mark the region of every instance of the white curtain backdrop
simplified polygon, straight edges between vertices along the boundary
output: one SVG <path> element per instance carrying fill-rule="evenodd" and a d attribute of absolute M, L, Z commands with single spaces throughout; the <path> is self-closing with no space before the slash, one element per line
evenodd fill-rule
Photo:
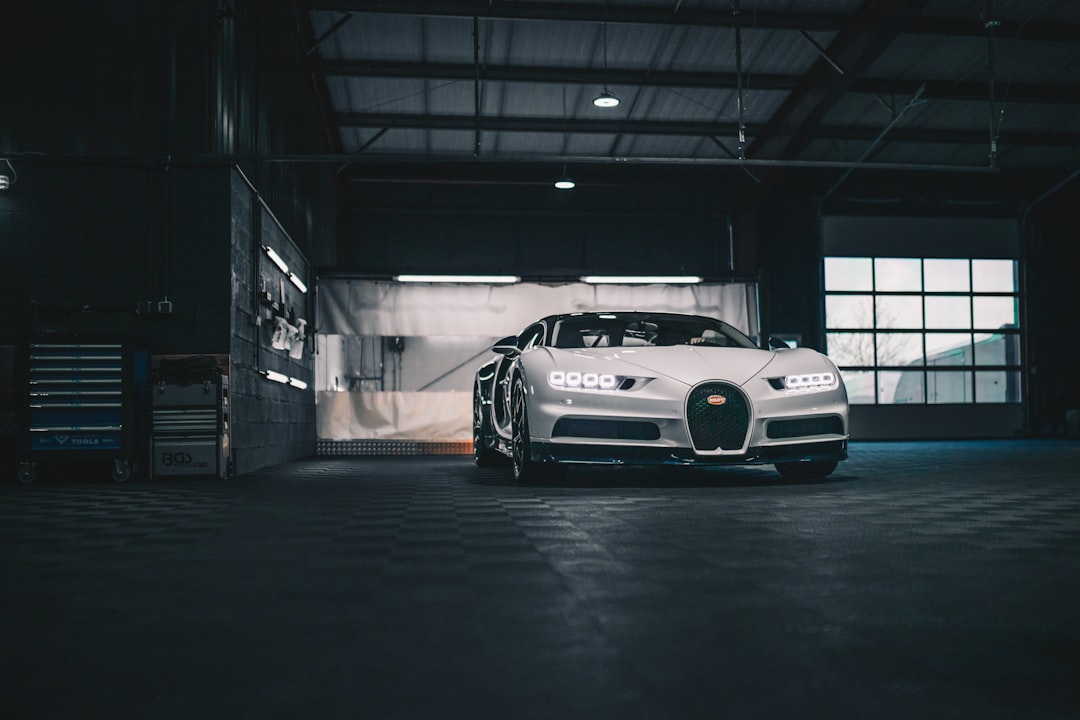
<path fill-rule="evenodd" d="M 368 439 L 426 441 L 467 441 L 471 439 L 471 394 L 461 392 L 329 392 L 318 392 L 317 433 L 318 439 L 339 441 Z"/>
<path fill-rule="evenodd" d="M 319 332 L 326 334 L 377 336 L 504 336 L 517 333 L 542 316 L 570 312 L 604 310 L 621 311 L 684 312 L 719 318 L 753 336 L 757 329 L 749 327 L 752 314 L 747 302 L 749 286 L 745 283 L 682 285 L 590 285 L 581 283 L 489 285 L 404 283 L 329 278 L 319 282 Z"/>
<path fill-rule="evenodd" d="M 757 335 L 756 285 L 743 283 L 684 285 L 609 285 L 521 283 L 512 285 L 418 284 L 332 278 L 320 280 L 316 373 L 318 438 L 326 440 L 364 440 L 469 441 L 471 437 L 471 395 L 474 370 L 493 356 L 488 349 L 496 339 L 517 333 L 542 316 L 568 312 L 606 310 L 634 310 L 698 314 L 721 319 L 751 335 Z M 372 367 L 358 374 L 348 350 L 366 338 L 368 348 L 381 348 L 375 355 L 381 379 L 371 381 Z M 404 337 L 400 351 L 385 351 L 384 338 Z M 359 374 L 366 378 L 363 383 L 349 382 Z"/>

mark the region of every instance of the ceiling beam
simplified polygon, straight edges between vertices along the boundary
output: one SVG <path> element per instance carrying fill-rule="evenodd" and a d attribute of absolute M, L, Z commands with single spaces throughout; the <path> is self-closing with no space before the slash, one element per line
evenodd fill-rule
<path fill-rule="evenodd" d="M 1073 23 L 1036 23 L 996 18 L 990 18 L 999 22 L 993 31 L 995 38 L 1019 40 L 1060 42 L 1075 43 L 1080 34 L 1080 25 Z M 966 18 L 948 17 L 917 17 L 905 31 L 918 34 L 974 37 L 983 38 L 987 36 L 986 19 L 979 13 Z"/>
<path fill-rule="evenodd" d="M 739 126 L 734 122 L 614 120 L 550 117 L 506 117 L 484 116 L 484 129 L 489 131 L 539 133 L 633 134 L 644 135 L 710 137 L 735 137 Z M 340 113 L 339 124 L 344 127 L 473 131 L 475 124 L 472 114 L 452 115 L 428 115 L 417 113 Z M 959 144 L 986 144 L 985 129 L 895 128 L 889 134 L 886 142 L 905 142 Z M 1001 145 L 1021 145 L 1039 147 L 1080 147 L 1080 133 L 1011 132 L 1003 131 L 1000 138 Z M 818 126 L 811 139 L 873 141 L 880 133 L 881 127 L 866 127 Z M 751 134 L 763 132 L 762 126 L 752 124 L 747 127 Z"/>
<path fill-rule="evenodd" d="M 711 27 L 732 27 L 734 20 L 731 9 L 682 9 L 675 13 L 668 7 L 646 6 L 616 6 L 603 3 L 527 2 L 501 0 L 496 3 L 483 3 L 480 15 L 483 19 L 587 22 L 619 24 L 677 25 Z M 439 17 L 472 18 L 477 11 L 477 4 L 458 0 L 312 0 L 312 10 L 360 13 L 377 13 Z M 833 31 L 842 24 L 845 16 L 832 13 L 810 13 L 758 11 L 756 25 L 764 29 L 811 30 Z"/>
<path fill-rule="evenodd" d="M 703 136 L 715 134 L 725 135 L 734 131 L 736 123 L 688 121 L 650 121 L 615 119 L 611 120 L 595 119 L 577 119 L 557 117 L 502 117 L 487 115 L 484 119 L 484 128 L 491 131 L 561 133 L 676 135 Z M 473 115 L 438 115 L 415 113 L 339 113 L 339 122 L 342 127 L 383 127 L 434 130 L 472 130 L 474 122 Z"/>
<path fill-rule="evenodd" d="M 1076 86 L 1047 83 L 1021 83 L 999 79 L 1001 85 L 1008 85 L 1008 102 L 1018 102 L 1042 104 L 1059 104 L 1080 105 L 1080 93 L 1076 93 Z M 934 100 L 955 100 L 986 101 L 988 97 L 988 89 L 986 81 L 958 81 L 932 80 L 926 82 L 922 98 Z M 908 96 L 914 93 L 919 83 L 911 80 L 883 78 L 863 78 L 856 81 L 849 92 L 886 95 L 890 94 Z"/>
<path fill-rule="evenodd" d="M 727 73 L 633 70 L 610 68 L 606 72 L 601 68 L 543 66 L 515 66 L 486 64 L 482 69 L 483 80 L 530 83 L 589 84 L 623 86 L 696 88 L 723 88 L 735 86 L 735 73 Z M 326 72 L 329 76 L 472 80 L 473 65 L 462 63 L 429 63 L 356 60 L 328 60 L 323 63 Z M 802 76 L 793 74 L 754 74 L 752 86 L 757 89 L 788 90 L 796 86 Z"/>
<path fill-rule="evenodd" d="M 502 0 L 496 3 L 484 3 L 480 18 L 506 20 L 567 21 L 625 24 L 675 25 L 709 27 L 733 27 L 736 20 L 729 8 L 723 6 L 713 9 L 682 8 L 676 12 L 668 7 L 648 6 L 607 6 L 603 2 L 573 3 Z M 441 17 L 473 18 L 477 4 L 458 0 L 311 0 L 312 10 L 360 13 L 378 13 Z M 774 30 L 838 31 L 848 23 L 850 15 L 838 13 L 759 11 L 753 13 L 753 22 L 749 29 Z M 1024 22 L 999 18 L 1001 24 L 995 28 L 995 37 L 1040 41 L 1074 42 L 1080 35 L 1080 25 L 1074 24 Z M 904 30 L 909 33 L 986 38 L 985 21 L 978 13 L 965 17 L 917 18 Z"/>
<path fill-rule="evenodd" d="M 326 82 L 327 74 L 324 67 L 322 58 L 316 53 L 307 52 L 304 56 L 303 63 L 317 101 L 316 105 L 319 118 L 327 144 L 335 152 L 342 152 L 340 132 L 331 98 Z M 307 47 L 313 47 L 315 42 L 310 13 L 304 12 L 299 1 L 295 0 L 293 4 L 293 10 L 297 25 L 298 32 Z"/>
<path fill-rule="evenodd" d="M 761 132 L 756 134 L 748 150 L 748 156 L 769 159 L 794 159 L 809 140 L 819 135 L 818 126 L 827 113 L 846 92 L 850 90 L 879 56 L 921 11 L 927 0 L 865 0 L 856 13 L 851 17 L 849 25 L 839 32 L 825 50 L 829 60 L 819 59 L 780 106 Z M 836 64 L 845 69 L 843 73 L 836 71 Z"/>
<path fill-rule="evenodd" d="M 735 90 L 737 86 L 736 74 L 729 72 L 706 72 L 611 69 L 577 67 L 489 65 L 482 66 L 482 80 L 529 83 L 578 84 L 641 87 L 660 87 Z M 476 72 L 472 63 L 432 63 L 368 60 L 323 60 L 322 66 L 327 76 L 419 79 L 472 81 Z M 1009 101 L 1054 104 L 1080 104 L 1080 96 L 1075 86 L 1046 83 L 1030 84 L 1009 82 Z M 986 82 L 927 81 L 923 97 L 929 99 L 986 101 L 988 89 Z M 893 94 L 910 95 L 921 84 L 916 81 L 897 78 L 863 78 L 856 81 L 848 92 L 872 94 Z M 748 76 L 749 84 L 747 91 L 789 91 L 797 88 L 803 76 L 794 74 L 754 73 Z"/>

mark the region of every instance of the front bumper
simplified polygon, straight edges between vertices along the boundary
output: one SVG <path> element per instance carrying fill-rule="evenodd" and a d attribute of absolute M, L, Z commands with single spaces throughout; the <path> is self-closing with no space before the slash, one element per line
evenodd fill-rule
<path fill-rule="evenodd" d="M 705 455 L 697 454 L 690 448 L 678 447 L 585 444 L 577 444 L 533 441 L 530 445 L 532 460 L 537 462 L 612 465 L 680 465 L 684 466 L 701 465 L 744 465 L 815 461 L 841 461 L 847 459 L 847 439 L 751 447 L 744 453 L 737 454 Z"/>
<path fill-rule="evenodd" d="M 686 417 L 689 386 L 661 377 L 640 391 L 596 393 L 554 391 L 547 387 L 533 387 L 529 401 L 530 439 L 536 461 L 604 463 L 611 464 L 734 464 L 844 460 L 848 430 L 848 404 L 844 389 L 804 394 L 795 394 L 774 390 L 766 380 L 758 377 L 740 388 L 750 407 L 742 443 L 725 449 L 705 449 L 695 446 Z"/>

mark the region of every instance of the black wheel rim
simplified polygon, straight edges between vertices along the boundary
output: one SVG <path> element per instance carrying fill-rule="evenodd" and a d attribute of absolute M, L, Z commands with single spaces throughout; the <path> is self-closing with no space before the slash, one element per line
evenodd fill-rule
<path fill-rule="evenodd" d="M 482 433 L 481 414 L 479 397 L 474 392 L 473 421 L 473 447 L 474 461 L 479 462 L 483 442 Z"/>
<path fill-rule="evenodd" d="M 525 404 L 524 395 L 520 383 L 515 385 L 512 400 L 512 456 L 515 476 L 520 478 L 525 460 L 525 434 L 527 430 L 527 420 L 525 416 Z"/>

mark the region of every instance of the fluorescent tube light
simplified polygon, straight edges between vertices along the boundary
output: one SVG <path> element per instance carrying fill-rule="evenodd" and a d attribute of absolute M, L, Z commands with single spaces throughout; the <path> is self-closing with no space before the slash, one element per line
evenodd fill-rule
<path fill-rule="evenodd" d="M 290 379 L 287 375 L 271 370 L 262 371 L 267 379 L 275 382 L 284 384 L 289 383 Z"/>
<path fill-rule="evenodd" d="M 295 273 L 289 272 L 288 276 L 291 282 L 303 293 L 307 293 L 307 287 L 299 277 Z"/>
<path fill-rule="evenodd" d="M 288 265 L 285 262 L 272 248 L 266 245 L 262 245 L 263 249 L 274 264 L 280 269 L 282 273 L 289 273 Z"/>
<path fill-rule="evenodd" d="M 277 383 L 286 384 L 299 389 L 306 389 L 309 384 L 297 378 L 291 377 L 279 372 L 271 370 L 260 371 L 267 379 Z"/>
<path fill-rule="evenodd" d="M 399 282 L 444 283 L 470 283 L 493 284 L 510 284 L 519 282 L 521 277 L 511 275 L 436 275 L 414 274 L 395 275 L 395 280 Z"/>
<path fill-rule="evenodd" d="M 17 175 L 13 166 L 7 158 L 0 158 L 0 162 L 6 165 L 10 171 L 10 175 L 6 173 L 0 174 L 0 190 L 8 189 L 17 179 Z"/>
<path fill-rule="evenodd" d="M 579 279 L 584 283 L 595 284 L 695 284 L 703 282 L 703 278 L 699 276 L 583 276 Z"/>

